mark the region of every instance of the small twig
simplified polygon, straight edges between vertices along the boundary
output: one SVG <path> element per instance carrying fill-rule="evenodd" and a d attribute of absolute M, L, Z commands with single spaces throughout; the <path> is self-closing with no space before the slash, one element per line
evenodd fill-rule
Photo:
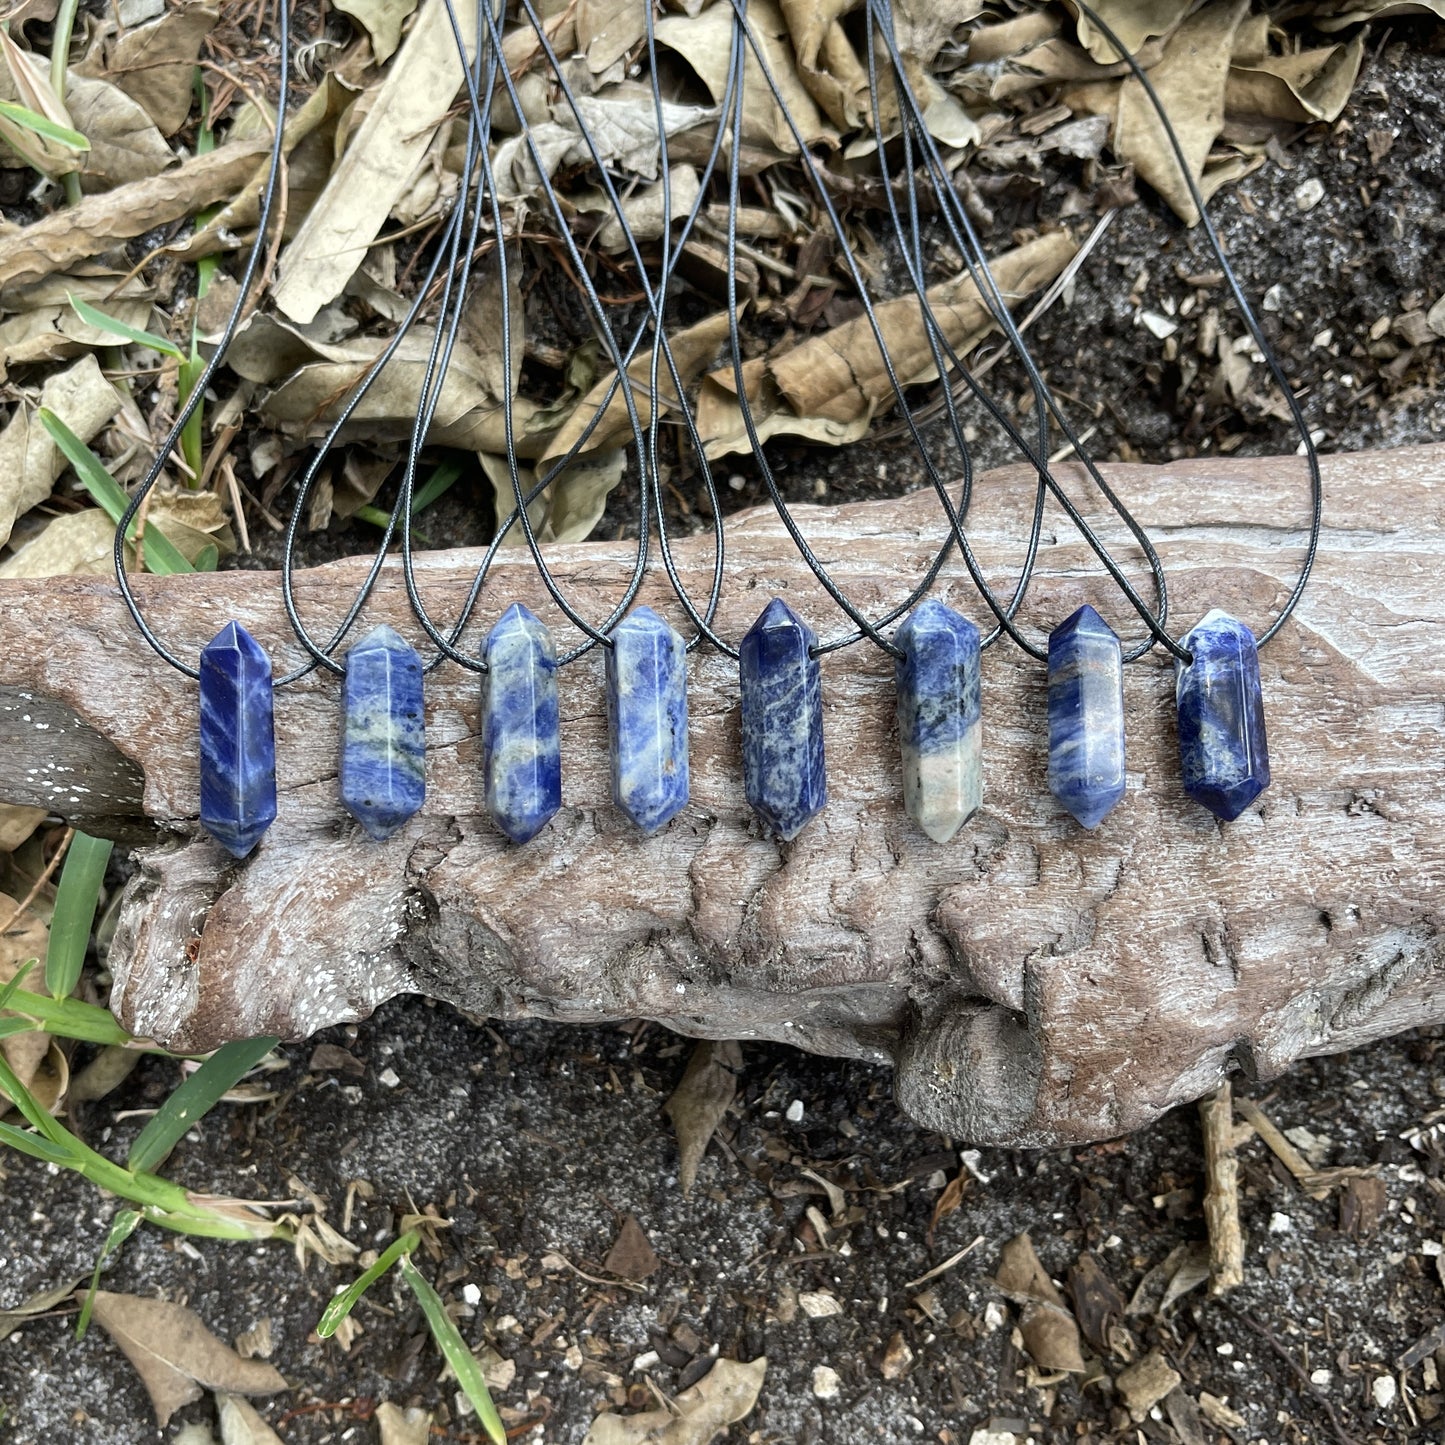
<path fill-rule="evenodd" d="M 1203 1204 L 1210 1249 L 1210 1293 L 1217 1297 L 1239 1286 L 1243 1280 L 1243 1240 L 1239 1215 L 1238 1162 L 1235 1154 L 1231 1084 L 1226 1079 L 1213 1096 L 1200 1100 L 1199 1109 L 1202 1125 L 1207 1186 Z"/>
<path fill-rule="evenodd" d="M 903 1287 L 908 1290 L 916 1289 L 952 1269 L 977 1248 L 984 1243 L 985 1237 L 980 1234 L 968 1245 L 940 1264 L 916 1279 L 906 1282 Z"/>
<path fill-rule="evenodd" d="M 1327 1416 L 1333 1435 L 1338 1445 L 1357 1445 L 1356 1440 L 1344 1431 L 1332 1403 L 1313 1382 L 1305 1371 L 1275 1335 L 1251 1315 L 1242 1311 L 1235 1314 L 1263 1338 L 1271 1348 L 1289 1368 L 1299 1382 L 1303 1394 L 1320 1406 Z"/>
<path fill-rule="evenodd" d="M 25 896 L 0 928 L 0 936 L 3 936 L 28 909 L 55 871 L 62 860 L 74 835 L 74 828 L 67 828 L 57 849 L 50 861 Z"/>
<path fill-rule="evenodd" d="M 1315 1170 L 1303 1156 L 1253 1100 L 1241 1097 L 1237 1102 L 1238 1111 L 1255 1130 L 1260 1137 L 1305 1191 L 1313 1198 L 1323 1198 L 1328 1191 L 1329 1185 L 1320 1188 Z"/>

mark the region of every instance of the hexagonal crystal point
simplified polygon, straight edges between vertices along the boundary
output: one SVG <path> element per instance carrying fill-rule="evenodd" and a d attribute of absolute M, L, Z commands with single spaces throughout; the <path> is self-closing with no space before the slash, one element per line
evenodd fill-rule
<path fill-rule="evenodd" d="M 373 839 L 381 840 L 396 832 L 421 806 L 425 796 L 425 755 L 422 664 L 418 653 L 393 629 L 383 623 L 348 650 L 342 686 L 343 719 L 339 773 L 340 800 Z"/>
<path fill-rule="evenodd" d="M 1125 738 L 1122 651 L 1118 637 L 1091 606 L 1084 605 L 1051 633 L 1048 646 L 1049 785 L 1052 793 L 1084 828 L 1093 828 L 1113 809 L 1125 792 Z"/>
<path fill-rule="evenodd" d="M 926 599 L 901 625 L 894 640 L 904 655 L 896 661 L 897 714 L 902 758 L 905 807 L 910 816 L 933 841 L 948 842 L 982 804 L 980 669 L 980 639 L 978 629 L 963 616 L 935 599 Z"/>
<path fill-rule="evenodd" d="M 791 841 L 825 805 L 827 796 L 819 661 L 811 653 L 817 642 L 814 632 L 778 597 L 772 600 L 740 643 L 740 678 L 743 762 L 746 797 L 758 816 L 784 841 Z"/>
<path fill-rule="evenodd" d="M 201 652 L 199 667 L 200 820 L 209 833 L 238 859 L 247 855 L 277 815 L 272 669 L 264 650 L 241 625 L 230 621 Z"/>
<path fill-rule="evenodd" d="M 555 644 L 547 627 L 525 607 L 514 603 L 488 634 L 482 656 L 488 667 L 482 682 L 483 771 L 487 806 L 497 827 L 514 842 L 526 842 L 536 835 L 561 806 L 560 727 Z"/>
<path fill-rule="evenodd" d="M 613 630 L 605 662 L 613 802 L 646 834 L 658 831 L 687 804 L 689 793 L 687 674 L 684 639 L 662 618 L 647 606 L 638 606 Z"/>
<path fill-rule="evenodd" d="M 1257 647 L 1252 632 L 1242 622 L 1217 609 L 1210 611 L 1181 641 L 1192 656 L 1191 664 L 1176 663 L 1176 692 L 1182 780 L 1186 793 L 1225 821 L 1236 819 L 1271 782 Z"/>

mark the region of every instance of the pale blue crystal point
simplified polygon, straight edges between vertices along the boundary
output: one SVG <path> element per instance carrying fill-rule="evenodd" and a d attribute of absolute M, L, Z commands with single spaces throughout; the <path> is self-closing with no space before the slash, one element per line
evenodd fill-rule
<path fill-rule="evenodd" d="M 1091 606 L 1084 605 L 1051 633 L 1048 646 L 1049 788 L 1057 800 L 1085 829 L 1097 826 L 1125 793 L 1125 735 L 1122 650 L 1117 635 Z"/>
<path fill-rule="evenodd" d="M 639 605 L 614 629 L 606 656 L 606 691 L 609 722 L 613 801 L 639 829 L 650 835 L 660 829 L 688 803 L 689 791 L 688 717 L 685 640 L 652 609 Z"/>
<path fill-rule="evenodd" d="M 816 644 L 815 633 L 778 597 L 771 601 L 740 644 L 740 682 L 743 762 L 746 798 L 758 815 L 783 841 L 791 841 L 827 803 L 820 668 L 811 651 Z"/>
<path fill-rule="evenodd" d="M 272 676 L 270 661 L 257 642 L 241 625 L 230 621 L 200 653 L 199 672 L 200 820 L 209 833 L 238 859 L 246 856 L 277 816 Z"/>
<path fill-rule="evenodd" d="M 421 806 L 425 795 L 425 758 L 422 663 L 418 653 L 393 629 L 383 623 L 349 650 L 342 685 L 343 721 L 339 774 L 340 801 L 373 839 L 382 840 L 396 832 Z"/>
<path fill-rule="evenodd" d="M 504 613 L 488 635 L 482 655 L 487 667 L 482 686 L 483 767 L 486 804 L 496 825 L 511 841 L 523 843 L 535 836 L 556 813 L 561 803 L 560 728 L 555 644 L 547 627 L 525 607 L 515 603 Z"/>
<path fill-rule="evenodd" d="M 982 804 L 980 641 L 978 629 L 963 616 L 936 599 L 926 599 L 912 612 L 895 634 L 895 643 L 904 655 L 896 661 L 897 714 L 902 758 L 905 808 L 910 816 L 933 841 L 948 842 Z"/>
<path fill-rule="evenodd" d="M 1270 773 L 1257 649 L 1253 633 L 1242 623 L 1218 609 L 1210 611 L 1182 640 L 1183 647 L 1192 654 L 1192 664 L 1176 663 L 1176 692 L 1182 779 L 1186 793 L 1227 822 L 1237 818 L 1270 783 Z"/>

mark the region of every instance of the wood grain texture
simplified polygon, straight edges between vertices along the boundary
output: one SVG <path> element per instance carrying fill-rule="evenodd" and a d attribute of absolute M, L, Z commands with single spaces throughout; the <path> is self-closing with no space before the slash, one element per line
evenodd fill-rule
<path fill-rule="evenodd" d="M 984 659 L 985 807 L 949 846 L 930 843 L 903 815 L 890 660 L 864 643 L 823 660 L 830 803 L 794 844 L 780 847 L 754 826 L 741 791 L 736 666 L 706 650 L 691 661 L 693 803 L 658 837 L 639 838 L 610 806 L 601 659 L 591 655 L 562 674 L 564 810 L 531 845 L 505 845 L 480 808 L 477 678 L 448 666 L 428 679 L 428 803 L 398 836 L 372 844 L 336 803 L 337 683 L 312 676 L 277 699 L 280 817 L 241 867 L 198 831 L 194 687 L 148 653 L 104 580 L 0 583 L 0 800 L 47 806 L 95 831 L 161 838 L 139 852 L 110 957 L 116 1010 L 129 1028 L 193 1050 L 244 1034 L 302 1035 L 414 989 L 482 1014 L 585 1022 L 645 1016 L 697 1037 L 781 1039 L 821 1052 L 894 1063 L 900 1100 L 914 1117 L 970 1141 L 1039 1146 L 1120 1134 L 1213 1089 L 1233 1067 L 1270 1077 L 1294 1061 L 1444 1018 L 1445 745 L 1445 446 L 1326 458 L 1327 522 L 1314 581 L 1298 613 L 1262 655 L 1274 784 L 1238 822 L 1224 827 L 1180 793 L 1170 670 L 1156 655 L 1128 668 L 1129 787 L 1124 800 L 1095 833 L 1083 833 L 1047 794 L 1043 669 L 1005 643 Z M 1306 496 L 1301 461 L 1236 459 L 1113 469 L 1110 476 L 1159 543 L 1179 631 L 1217 604 L 1261 629 L 1287 595 L 1302 553 Z M 798 510 L 807 535 L 856 600 L 879 613 L 906 595 L 944 531 L 933 497 Z M 172 645 L 194 650 L 233 617 L 286 665 L 296 658 L 273 576 L 236 573 L 139 581 L 148 614 Z M 729 523 L 729 579 L 718 627 L 734 641 L 778 591 L 827 638 L 841 623 L 770 513 L 750 512 Z M 1140 630 L 1057 509 L 1024 616 L 1045 629 L 1087 599 L 1129 637 Z M 987 573 L 1004 585 L 1020 554 L 1034 483 L 1016 468 L 979 479 L 970 527 Z M 578 606 L 599 619 L 624 585 L 625 545 L 556 547 L 551 560 Z M 516 599 L 558 620 L 526 557 L 507 553 L 482 596 L 479 627 Z M 318 631 L 343 611 L 362 569 L 346 561 L 303 577 L 300 605 Z M 420 558 L 423 593 L 441 619 L 459 606 L 477 555 L 450 551 Z M 397 574 L 389 570 L 369 615 L 416 638 Z M 710 563 L 705 537 L 677 545 L 683 577 L 704 595 Z M 938 593 L 982 622 L 983 610 L 955 560 Z M 645 598 L 676 621 L 680 612 L 655 578 Z"/>

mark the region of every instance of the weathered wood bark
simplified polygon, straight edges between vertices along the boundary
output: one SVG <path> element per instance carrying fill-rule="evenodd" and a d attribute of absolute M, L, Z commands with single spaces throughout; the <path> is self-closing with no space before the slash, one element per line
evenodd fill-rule
<path fill-rule="evenodd" d="M 658 838 L 638 838 L 609 806 L 601 659 L 591 657 L 563 673 L 565 809 L 532 845 L 508 847 L 487 823 L 480 801 L 477 679 L 445 668 L 428 685 L 429 791 L 425 811 L 387 844 L 367 842 L 336 803 L 337 686 L 316 676 L 278 698 L 281 815 L 249 862 L 237 867 L 196 828 L 195 690 L 145 650 L 105 580 L 0 584 L 0 799 L 49 806 L 93 831 L 159 839 L 140 851 L 111 956 L 117 1011 L 130 1028 L 191 1049 L 262 1031 L 293 1036 L 364 1013 L 397 991 L 420 990 L 479 1013 L 584 1022 L 646 1015 L 694 1036 L 784 1039 L 815 1051 L 893 1062 L 901 1101 L 915 1117 L 971 1140 L 1042 1145 L 1117 1134 L 1214 1088 L 1231 1067 L 1273 1076 L 1294 1061 L 1444 1018 L 1445 743 L 1445 446 L 1327 459 L 1327 524 L 1314 581 L 1299 612 L 1262 656 L 1275 782 L 1256 808 L 1225 827 L 1179 791 L 1170 670 L 1154 657 L 1128 669 L 1130 790 L 1099 830 L 1084 834 L 1050 801 L 1045 780 L 1045 695 L 1041 668 L 1004 644 L 985 656 L 986 808 L 950 846 L 933 845 L 902 814 L 889 661 L 863 645 L 823 663 L 831 803 L 793 845 L 781 848 L 752 825 L 739 778 L 736 669 L 705 651 L 692 661 L 693 804 Z M 1290 459 L 1115 468 L 1114 480 L 1159 541 L 1180 626 L 1217 604 L 1260 626 L 1285 598 L 1303 549 L 1303 465 Z M 943 529 L 931 497 L 800 511 L 815 546 L 860 603 L 878 610 L 907 593 Z M 295 658 L 273 577 L 233 573 L 140 583 L 154 623 L 173 644 L 193 648 L 235 616 L 285 663 Z M 838 621 L 771 515 L 753 512 L 730 524 L 730 578 L 719 627 L 735 639 L 777 590 L 828 635 Z M 1045 628 L 1088 599 L 1131 636 L 1139 632 L 1064 519 L 1053 513 L 1027 617 Z M 980 479 L 971 524 L 986 570 L 1004 584 L 1021 551 L 1033 481 L 1015 469 Z M 578 604 L 599 618 L 622 583 L 626 548 L 596 544 L 557 549 L 553 563 Z M 304 577 L 300 604 L 318 627 L 339 614 L 361 571 L 343 562 Z M 423 591 L 442 618 L 457 607 L 476 557 L 442 552 L 421 559 Z M 485 622 L 515 597 L 555 618 L 525 556 L 510 554 L 485 590 Z M 371 615 L 413 634 L 398 577 L 389 573 Z M 704 594 L 709 557 L 700 538 L 678 547 L 684 576 Z M 941 590 L 974 616 L 983 612 L 956 565 Z M 675 616 L 660 585 L 648 599 Z"/>

